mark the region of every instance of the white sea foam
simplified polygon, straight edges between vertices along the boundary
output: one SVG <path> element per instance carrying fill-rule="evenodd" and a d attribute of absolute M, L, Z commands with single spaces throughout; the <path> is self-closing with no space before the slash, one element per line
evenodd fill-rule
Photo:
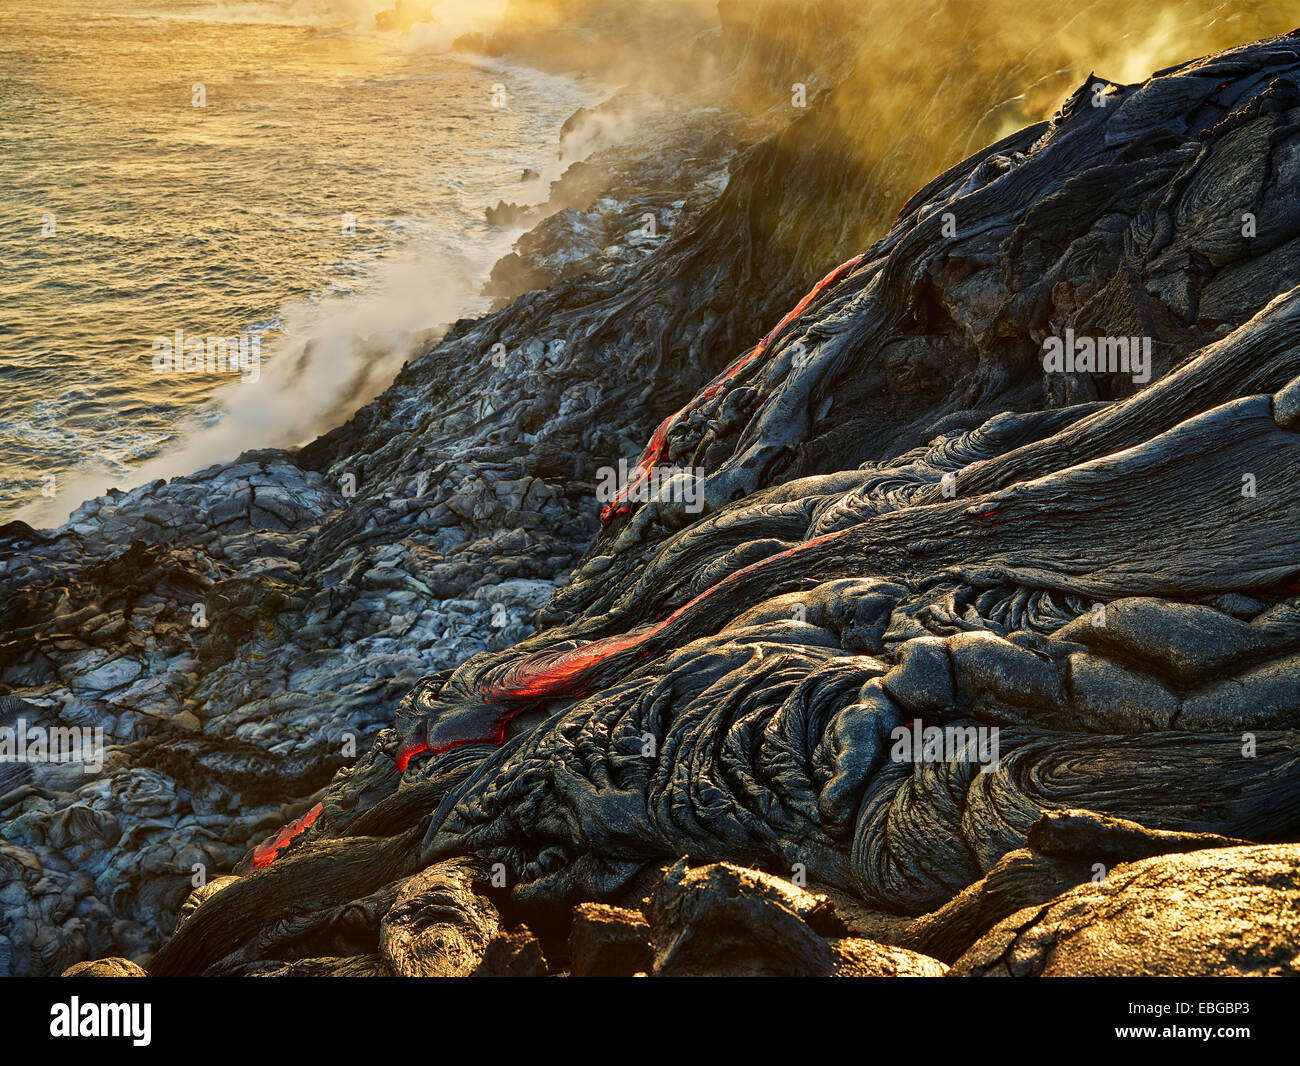
<path fill-rule="evenodd" d="M 150 319 L 133 312 L 112 330 L 138 331 L 145 341 L 116 358 L 149 370 L 149 337 L 183 328 L 187 334 L 226 335 L 249 329 L 264 331 L 260 380 L 237 385 L 160 379 L 151 373 L 119 378 L 108 362 L 80 353 L 77 362 L 42 357 L 45 334 L 37 330 L 23 372 L 51 375 L 40 393 L 60 395 L 81 375 L 91 384 L 92 397 L 25 408 L 0 421 L 0 437 L 24 438 L 25 455 L 0 473 L 0 505 L 8 496 L 9 514 L 43 527 L 59 524 L 83 501 L 106 491 L 195 471 L 253 448 L 299 445 L 339 423 L 382 391 L 441 325 L 486 308 L 477 293 L 495 260 L 507 252 L 520 231 L 488 228 L 481 211 L 499 197 L 539 204 L 563 169 L 601 143 L 591 137 L 573 141 L 561 160 L 555 150 L 559 124 L 580 105 L 594 102 L 594 89 L 496 59 L 452 54 L 425 68 L 386 67 L 387 85 L 405 85 L 404 98 L 428 104 L 418 121 L 440 147 L 416 165 L 398 170 L 406 182 L 390 202 L 415 205 L 427 196 L 431 214 L 369 215 L 356 243 L 346 243 L 326 274 L 315 276 L 311 298 L 292 298 L 261 321 L 220 322 L 226 266 L 202 261 L 189 268 L 197 288 L 192 295 L 158 287 L 151 272 L 158 261 L 172 268 L 180 252 L 165 240 L 117 268 L 96 265 L 117 233 L 91 201 L 66 225 L 96 236 L 96 244 L 60 244 L 92 277 L 124 276 L 149 293 Z M 390 4 L 327 0 L 278 3 L 195 5 L 186 14 L 217 19 L 309 19 L 335 26 L 360 12 L 364 23 Z M 486 127 L 475 110 L 476 95 L 447 98 L 436 86 L 455 68 L 477 68 L 472 85 L 506 82 L 517 105 L 502 124 Z M 308 200 L 283 223 L 322 251 L 335 246 L 326 226 L 330 209 Z M 410 35 L 388 34 L 379 44 L 391 54 L 429 53 L 450 42 L 416 26 Z M 369 92 L 349 116 L 328 115 L 322 136 L 349 136 L 348 121 L 377 128 Z M 218 111 L 205 118 L 203 137 L 239 145 L 240 127 Z M 170 161 L 180 191 L 209 182 L 210 168 L 187 176 L 184 158 Z M 203 196 L 186 196 L 184 225 L 211 226 Z M 487 8 L 463 3 L 454 18 L 458 32 L 471 32 Z M 336 83 L 343 94 L 377 75 L 361 67 L 343 69 Z M 58 494 L 50 500 L 31 487 L 34 476 L 58 471 Z M 280 109 L 264 118 L 291 132 L 302 112 Z M 371 180 L 354 154 L 344 181 Z M 48 319 L 58 321 L 60 297 L 49 297 Z M 410 150 L 408 139 L 396 135 L 380 142 Z M 531 182 L 518 181 L 524 165 L 542 175 Z M 113 300 L 110 282 L 94 294 L 102 301 Z M 98 417 L 70 418 L 73 409 L 99 411 Z M 366 194 L 383 203 L 383 190 L 372 184 Z M 67 146 L 74 164 L 84 146 Z"/>

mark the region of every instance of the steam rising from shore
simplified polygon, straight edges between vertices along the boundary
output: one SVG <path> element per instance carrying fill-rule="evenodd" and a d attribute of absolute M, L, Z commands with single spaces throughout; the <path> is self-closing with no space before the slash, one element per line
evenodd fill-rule
<path fill-rule="evenodd" d="M 1204 0 L 1174 0 L 1154 9 L 1136 9 L 1121 0 L 1096 0 L 1083 9 L 1034 9 L 1020 0 L 992 0 L 974 7 L 933 0 L 897 5 L 865 1 L 856 17 L 839 7 L 786 0 L 723 0 L 721 57 L 732 66 L 730 91 L 718 84 L 719 106 L 737 105 L 785 123 L 791 78 L 817 81 L 819 61 L 847 85 L 826 100 L 844 126 L 844 154 L 860 172 L 861 202 L 843 240 L 859 251 L 879 236 L 900 204 L 924 181 L 981 145 L 1048 113 L 1092 69 L 1122 82 L 1190 57 L 1277 31 L 1288 15 L 1269 0 L 1250 6 Z M 64 479 L 56 500 L 40 500 L 18 516 L 44 524 L 61 521 L 83 500 L 115 484 L 127 486 L 191 472 L 251 448 L 295 446 L 334 426 L 383 391 L 404 362 L 421 352 L 438 326 L 475 309 L 476 288 L 519 233 L 497 231 L 477 249 L 473 265 L 419 251 L 381 266 L 377 282 L 367 294 L 286 306 L 256 385 L 227 384 L 213 398 L 226 414 L 175 449 L 135 467 L 128 478 L 101 473 Z M 531 38 L 538 53 L 549 48 L 572 58 L 594 39 L 615 40 L 621 24 L 644 62 L 670 79 L 691 68 L 677 47 L 654 47 L 653 20 L 712 14 L 713 0 L 664 0 L 661 7 L 592 0 L 433 0 L 433 20 L 389 31 L 399 48 L 443 52 L 463 35 L 503 31 L 506 45 Z M 394 0 L 284 0 L 273 4 L 229 3 L 217 9 L 232 19 L 249 13 L 375 33 L 375 15 L 394 9 Z M 600 115 L 566 147 L 564 157 L 518 191 L 538 201 L 566 165 L 609 140 L 620 120 Z M 819 55 L 828 38 L 818 19 L 852 28 L 835 37 L 836 64 Z M 610 60 L 592 53 L 590 68 Z"/>

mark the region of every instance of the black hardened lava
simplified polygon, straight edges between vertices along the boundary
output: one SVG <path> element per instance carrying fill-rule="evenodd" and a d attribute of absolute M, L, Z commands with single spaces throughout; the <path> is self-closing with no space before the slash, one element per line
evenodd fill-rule
<path fill-rule="evenodd" d="M 668 397 L 637 476 L 665 464 L 687 479 L 614 500 L 590 549 L 542 613 L 536 634 L 416 685 L 377 746 L 329 786 L 318 807 L 264 845 L 248 875 L 206 898 L 153 960 L 153 974 L 269 972 L 305 958 L 350 959 L 345 972 L 418 972 L 403 915 L 428 894 L 493 900 L 502 913 L 537 923 L 577 902 L 635 898 L 647 873 L 681 858 L 793 870 L 877 909 L 911 917 L 955 906 L 984 910 L 978 930 L 944 911 L 916 936 L 951 960 L 1003 911 L 963 894 L 1014 853 L 1060 891 L 1089 877 L 1059 843 L 1082 825 L 1123 861 L 1151 854 L 1300 839 L 1300 286 L 1300 36 L 1291 34 L 1186 64 L 1130 86 L 1090 78 L 1049 121 L 1015 133 L 937 178 L 908 201 L 888 234 L 798 301 L 797 294 L 750 331 L 762 343 L 734 344 L 735 307 L 711 323 L 715 371 L 695 398 Z M 527 324 L 543 303 L 547 331 L 570 339 L 567 373 L 624 374 L 601 345 L 643 307 L 648 313 L 728 223 L 727 212 L 779 157 L 751 154 L 725 196 L 616 295 L 591 303 L 565 284 L 501 312 Z M 890 755 L 896 730 L 923 724 L 998 736 L 992 760 L 904 761 Z M 321 469 L 399 419 L 419 383 L 409 378 L 388 409 L 376 406 L 316 451 Z M 1113 353 L 1124 338 L 1132 362 L 1045 369 L 1045 340 L 1069 332 Z M 467 943 L 492 938 L 497 922 L 464 905 Z M 482 337 L 459 333 L 431 357 L 451 366 Z M 1018 852 L 1044 812 L 1092 811 L 1052 822 Z M 678 872 L 664 882 L 661 911 L 690 876 Z M 601 401 L 632 395 L 626 380 Z"/>

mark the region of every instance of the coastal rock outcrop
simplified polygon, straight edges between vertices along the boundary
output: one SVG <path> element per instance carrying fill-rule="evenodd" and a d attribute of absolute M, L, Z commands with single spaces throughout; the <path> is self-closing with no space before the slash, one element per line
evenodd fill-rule
<path fill-rule="evenodd" d="M 114 744 L 98 777 L 69 766 L 18 773 L 1 788 L 10 968 L 55 973 L 84 958 L 130 954 L 154 974 L 537 972 L 566 960 L 576 905 L 599 903 L 644 914 L 617 920 L 628 959 L 653 946 L 651 972 L 909 973 L 1112 972 L 1104 944 L 1167 934 L 1122 909 L 1213 873 L 1233 931 L 1179 941 L 1177 972 L 1277 972 L 1293 965 L 1294 845 L 1300 837 L 1300 484 L 1300 36 L 1293 33 L 1168 69 L 1137 85 L 1090 78 L 1053 115 L 977 152 L 912 195 L 887 233 L 865 250 L 772 221 L 792 176 L 824 166 L 827 198 L 840 181 L 834 126 L 802 118 L 738 156 L 721 191 L 708 185 L 653 252 L 569 276 L 451 331 L 347 424 L 296 453 L 254 453 L 231 465 L 90 504 L 47 543 L 14 531 L 7 545 L 1 679 L 29 718 L 112 722 Z M 912 923 L 893 943 L 855 935 L 829 891 Z M 598 912 L 576 938 L 584 967 L 629 966 L 596 949 Z M 240 876 L 185 903 L 190 888 L 237 867 Z M 91 867 L 68 852 L 89 837 L 102 842 Z M 184 919 L 158 951 L 157 915 Z M 1149 952 L 1122 972 L 1166 972 Z M 615 492 L 596 496 L 621 456 Z"/>

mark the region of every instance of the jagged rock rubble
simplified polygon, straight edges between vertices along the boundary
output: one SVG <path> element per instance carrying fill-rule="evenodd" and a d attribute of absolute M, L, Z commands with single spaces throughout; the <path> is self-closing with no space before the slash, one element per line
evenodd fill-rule
<path fill-rule="evenodd" d="M 58 972 L 89 957 L 132 956 L 152 974 L 441 974 L 579 972 L 874 974 L 1283 972 L 1294 968 L 1300 771 L 1294 754 L 1300 683 L 1300 37 L 1292 34 L 1176 67 L 1135 86 L 1090 79 L 1053 116 L 975 154 L 913 195 L 886 236 L 844 264 L 762 256 L 772 235 L 749 209 L 792 165 L 780 132 L 737 157 L 724 188 L 695 166 L 682 179 L 700 198 L 653 251 L 562 278 L 479 320 L 459 323 L 348 424 L 296 453 L 272 452 L 86 505 L 56 537 L 9 531 L 0 653 L 7 715 L 105 724 L 114 742 L 102 770 L 3 768 L 5 963 L 14 972 Z M 1069 336 L 1149 341 L 1149 363 L 1057 372 L 1044 367 L 1045 341 Z M 898 757 L 894 732 L 919 723 L 972 738 L 959 757 Z M 675 475 L 602 507 L 594 486 L 617 458 Z M 796 124 L 804 147 L 838 135 L 812 115 Z M 196 863 L 211 882 L 186 907 Z"/>

